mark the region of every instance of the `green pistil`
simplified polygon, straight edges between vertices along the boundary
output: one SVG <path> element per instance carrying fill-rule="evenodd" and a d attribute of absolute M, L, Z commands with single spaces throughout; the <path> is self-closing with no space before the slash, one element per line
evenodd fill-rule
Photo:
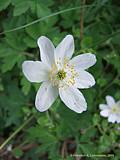
<path fill-rule="evenodd" d="M 57 74 L 56 75 L 57 79 L 59 80 L 63 80 L 66 76 L 66 72 L 63 70 L 59 70 Z"/>

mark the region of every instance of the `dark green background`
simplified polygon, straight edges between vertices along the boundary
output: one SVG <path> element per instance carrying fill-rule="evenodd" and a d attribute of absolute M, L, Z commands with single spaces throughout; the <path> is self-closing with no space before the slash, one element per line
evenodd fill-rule
<path fill-rule="evenodd" d="M 74 154 L 105 154 L 103 155 L 114 154 L 115 158 L 101 157 L 103 158 L 91 157 L 81 158 L 82 160 L 91 159 L 101 159 L 99 160 L 109 159 L 120 160 L 120 137 L 120 130 L 118 130 L 119 125 L 108 123 L 107 119 L 100 116 L 99 105 L 101 103 L 105 103 L 105 95 L 112 95 L 116 100 L 116 101 L 120 99 L 120 1 L 116 0 L 86 0 L 84 6 L 82 6 L 84 1 L 76 0 L 0 0 L 0 32 L 4 32 L 0 36 L 0 142 L 1 144 L 26 122 L 28 118 L 34 115 L 31 121 L 17 134 L 4 146 L 0 152 L 0 160 L 13 160 L 19 158 L 22 160 L 61 160 L 66 158 L 66 160 L 73 160 L 74 158 L 69 155 Z M 76 49 L 74 55 L 89 52 L 95 53 L 97 57 L 97 61 L 96 65 L 89 69 L 96 79 L 96 85 L 90 89 L 82 90 L 88 104 L 88 110 L 82 114 L 78 114 L 69 110 L 58 98 L 51 108 L 49 112 L 40 113 L 36 111 L 34 104 L 35 95 L 40 85 L 32 84 L 26 80 L 22 72 L 21 65 L 24 60 L 39 60 L 39 50 L 37 44 L 37 39 L 42 35 L 44 35 L 51 39 L 56 46 L 66 34 L 72 34 L 75 39 L 75 45 Z M 50 16 L 54 13 L 58 14 L 49 18 L 46 18 L 32 25 L 23 27 L 22 26 L 30 23 L 38 19 L 50 15 Z M 83 28 L 83 37 L 80 37 L 80 23 L 81 15 L 84 19 Z M 67 8 L 73 8 L 76 7 L 84 7 L 84 14 L 82 15 L 83 10 L 79 8 L 65 12 Z M 7 151 L 8 144 L 12 144 L 12 152 Z M 17 27 L 21 27 L 15 31 L 8 31 Z M 62 10 L 64 13 L 57 13 Z"/>

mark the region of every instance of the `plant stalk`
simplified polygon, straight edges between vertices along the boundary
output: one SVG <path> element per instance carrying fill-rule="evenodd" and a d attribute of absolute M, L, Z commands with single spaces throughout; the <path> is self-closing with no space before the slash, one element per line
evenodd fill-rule
<path fill-rule="evenodd" d="M 5 145 L 9 143 L 9 141 L 11 141 L 23 128 L 33 119 L 34 115 L 31 116 L 31 117 L 26 120 L 23 124 L 10 135 L 0 146 L 0 150 L 2 150 Z"/>

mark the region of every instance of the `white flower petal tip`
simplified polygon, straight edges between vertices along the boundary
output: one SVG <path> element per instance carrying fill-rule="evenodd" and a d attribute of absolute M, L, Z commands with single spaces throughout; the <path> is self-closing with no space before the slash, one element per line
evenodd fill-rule
<path fill-rule="evenodd" d="M 97 60 L 96 55 L 91 53 L 86 53 L 88 57 L 88 59 L 92 60 L 91 61 L 91 63 L 90 67 L 91 67 L 96 64 Z"/>
<path fill-rule="evenodd" d="M 47 43 L 51 43 L 52 44 L 51 40 L 49 39 L 45 36 L 40 36 L 37 41 L 38 46 L 41 46 L 41 42 L 43 45 L 43 42 Z"/>
<path fill-rule="evenodd" d="M 69 42 L 68 43 L 72 45 L 72 50 L 73 48 L 72 52 L 74 52 L 75 47 L 74 49 L 75 45 L 74 47 L 74 39 L 72 35 L 68 35 L 63 39 Z"/>
<path fill-rule="evenodd" d="M 55 62 L 56 64 L 59 69 L 63 67 L 65 59 L 68 60 L 71 58 L 74 52 L 75 47 L 74 46 L 74 39 L 72 35 L 67 35 L 58 45 L 55 50 Z"/>
<path fill-rule="evenodd" d="M 100 110 L 103 110 L 108 108 L 108 106 L 104 104 L 100 104 L 99 107 Z"/>
<path fill-rule="evenodd" d="M 108 118 L 108 122 L 115 123 L 116 121 L 116 116 L 114 115 L 110 115 Z"/>
<path fill-rule="evenodd" d="M 108 95 L 107 94 L 106 99 L 107 103 L 110 107 L 114 105 L 115 103 L 115 101 L 113 97 Z"/>
<path fill-rule="evenodd" d="M 55 48 L 52 42 L 51 43 L 51 39 L 50 41 L 47 37 L 44 36 L 42 36 L 39 38 L 38 39 L 37 43 L 40 49 L 40 55 L 42 62 L 43 62 L 50 67 L 51 67 L 52 64 L 55 63 L 54 60 L 54 52 Z"/>
<path fill-rule="evenodd" d="M 100 115 L 104 117 L 108 117 L 109 113 L 109 110 L 107 109 L 103 110 L 100 112 Z"/>
<path fill-rule="evenodd" d="M 76 87 L 81 89 L 88 88 L 89 88 L 95 85 L 95 80 L 93 76 L 89 73 L 86 71 L 81 71 L 83 70 L 79 71 L 78 72 L 78 76 L 76 76 L 75 81 L 76 81 L 75 85 Z"/>
<path fill-rule="evenodd" d="M 30 82 L 35 82 L 39 83 L 43 81 L 48 80 L 48 69 L 42 62 L 38 61 L 24 61 L 22 65 L 22 69 L 25 76 Z"/>
<path fill-rule="evenodd" d="M 60 97 L 61 99 L 67 107 L 74 111 L 78 113 L 83 113 L 81 112 L 86 111 L 87 107 L 87 104 L 85 99 L 82 93 L 77 89 L 73 87 L 74 88 L 70 88 L 64 89 L 60 88 L 59 91 Z"/>
<path fill-rule="evenodd" d="M 57 88 L 53 87 L 50 83 L 46 82 L 44 82 L 39 89 L 36 96 L 35 105 L 38 111 L 43 112 L 49 109 L 52 104 L 53 104 L 56 99 L 58 95 L 58 91 Z"/>
<path fill-rule="evenodd" d="M 83 53 L 85 54 L 81 54 L 71 59 L 70 62 L 72 64 L 74 64 L 77 69 L 83 69 L 84 70 L 89 68 L 95 64 L 97 60 L 96 57 L 97 56 L 91 53 Z"/>
<path fill-rule="evenodd" d="M 114 98 L 111 96 L 106 96 L 106 98 L 107 104 L 100 104 L 99 107 L 101 111 L 100 110 L 100 115 L 104 117 L 108 117 L 108 122 L 114 123 L 117 122 L 115 123 L 120 123 L 120 105 L 119 101 L 117 102 L 115 102 Z"/>
<path fill-rule="evenodd" d="M 97 61 L 96 55 L 91 53 L 87 53 L 92 57 L 93 62 L 94 60 L 93 65 L 94 65 Z"/>
<path fill-rule="evenodd" d="M 70 34 L 66 35 L 65 37 L 61 42 L 65 40 L 72 42 L 74 41 L 74 39 L 72 35 Z"/>

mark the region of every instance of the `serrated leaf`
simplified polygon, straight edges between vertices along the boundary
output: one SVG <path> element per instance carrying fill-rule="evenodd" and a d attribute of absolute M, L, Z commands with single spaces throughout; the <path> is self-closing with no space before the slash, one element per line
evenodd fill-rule
<path fill-rule="evenodd" d="M 21 80 L 22 90 L 25 95 L 28 95 L 29 92 L 31 87 L 31 84 L 24 76 Z"/>
<path fill-rule="evenodd" d="M 5 57 L 4 58 L 3 65 L 2 63 L 2 68 L 1 68 L 3 73 L 9 71 L 13 68 L 15 64 L 21 60 L 22 56 L 23 55 L 17 54 L 11 54 Z"/>
<path fill-rule="evenodd" d="M 37 16 L 39 17 L 43 17 L 49 15 L 51 13 L 50 9 L 43 5 L 44 4 L 39 4 L 38 2 L 37 7 Z"/>
<path fill-rule="evenodd" d="M 29 8 L 29 1 L 18 1 L 12 4 L 16 5 L 15 6 L 13 14 L 14 16 L 18 16 L 26 12 Z"/>
<path fill-rule="evenodd" d="M 37 47 L 37 43 L 36 43 L 35 39 L 32 38 L 28 36 L 27 35 L 24 39 L 24 41 L 28 47 L 32 48 L 36 48 Z"/>
<path fill-rule="evenodd" d="M 0 0 L 0 11 L 6 9 L 10 3 L 12 1 L 10 0 Z"/>

